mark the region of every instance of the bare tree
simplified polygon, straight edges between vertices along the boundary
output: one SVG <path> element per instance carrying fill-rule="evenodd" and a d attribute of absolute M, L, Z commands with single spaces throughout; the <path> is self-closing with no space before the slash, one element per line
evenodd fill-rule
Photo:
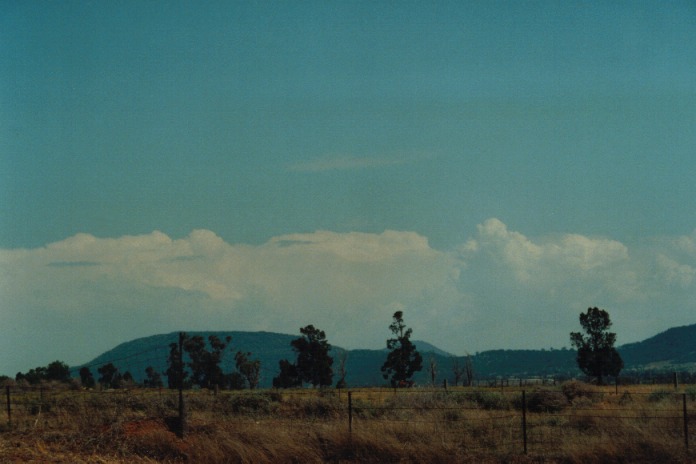
<path fill-rule="evenodd" d="M 466 380 L 466 385 L 470 387 L 473 383 L 474 375 L 473 365 L 471 357 L 468 353 L 465 359 L 465 364 L 464 368 Z"/>
<path fill-rule="evenodd" d="M 436 359 L 432 354 L 429 359 L 429 370 L 431 378 L 431 382 L 434 387 L 435 383 L 437 375 L 437 361 Z"/>
<path fill-rule="evenodd" d="M 260 373 L 261 361 L 257 359 L 252 361 L 250 358 L 252 353 L 248 352 L 238 351 L 235 356 L 236 367 L 239 373 L 245 379 L 249 386 L 249 389 L 254 389 L 258 386 L 260 379 Z"/>
<path fill-rule="evenodd" d="M 338 371 L 339 379 L 336 385 L 337 388 L 346 388 L 347 384 L 345 379 L 347 374 L 347 370 L 346 366 L 348 353 L 344 350 L 339 352 L 338 359 Z"/>
<path fill-rule="evenodd" d="M 454 386 L 458 386 L 459 382 L 461 381 L 464 375 L 464 371 L 459 361 L 459 358 L 455 356 L 451 356 L 451 362 L 452 370 L 454 377 Z"/>

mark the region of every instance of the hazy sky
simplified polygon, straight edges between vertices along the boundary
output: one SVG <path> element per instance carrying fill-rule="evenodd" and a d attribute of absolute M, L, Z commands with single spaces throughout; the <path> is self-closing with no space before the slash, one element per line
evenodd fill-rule
<path fill-rule="evenodd" d="M 325 2 L 5 1 L 0 4 L 0 373 L 10 374 L 59 359 L 69 363 L 84 362 L 123 340 L 182 329 L 265 330 L 293 333 L 310 323 L 326 330 L 330 342 L 347 347 L 383 348 L 393 311 L 402 309 L 416 336 L 457 354 L 495 348 L 569 347 L 568 332 L 579 329 L 578 313 L 593 305 L 610 311 L 620 344 L 640 340 L 672 326 L 696 323 L 696 10 L 693 1 Z"/>

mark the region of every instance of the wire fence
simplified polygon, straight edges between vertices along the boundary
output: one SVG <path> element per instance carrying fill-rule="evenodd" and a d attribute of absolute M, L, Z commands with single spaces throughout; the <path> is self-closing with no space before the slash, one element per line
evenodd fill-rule
<path fill-rule="evenodd" d="M 420 435 L 435 436 L 464 450 L 474 452 L 494 449 L 515 453 L 535 452 L 551 455 L 566 442 L 611 441 L 646 432 L 687 450 L 694 437 L 689 427 L 696 416 L 696 391 L 689 389 L 677 392 L 667 386 L 615 391 L 605 388 L 579 392 L 550 387 L 529 390 L 525 388 L 425 388 L 400 389 L 372 388 L 343 390 L 335 389 L 256 390 L 230 391 L 185 390 L 182 395 L 187 424 L 195 430 L 213 427 L 231 427 L 242 430 L 256 427 L 304 429 L 308 430 L 330 428 L 349 434 L 372 433 L 396 433 L 406 441 Z M 106 433 L 126 433 L 150 421 L 165 423 L 174 431 L 179 415 L 179 392 L 165 388 L 138 388 L 110 390 L 87 390 L 56 384 L 38 386 L 6 386 L 4 402 L 7 424 L 2 430 L 29 433 L 34 431 L 84 429 Z"/>

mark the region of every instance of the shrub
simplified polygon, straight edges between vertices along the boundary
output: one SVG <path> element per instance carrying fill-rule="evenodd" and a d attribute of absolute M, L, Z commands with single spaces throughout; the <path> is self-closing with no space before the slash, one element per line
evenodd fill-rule
<path fill-rule="evenodd" d="M 234 395 L 230 397 L 225 401 L 221 401 L 220 407 L 223 413 L 232 414 L 252 415 L 261 414 L 271 414 L 275 409 L 275 405 L 272 396 L 264 393 L 257 393 L 253 394 L 244 394 Z"/>
<path fill-rule="evenodd" d="M 576 398 L 588 398 L 593 401 L 598 395 L 591 385 L 575 380 L 571 380 L 563 384 L 561 389 L 563 393 L 569 402 L 573 402 Z"/>
<path fill-rule="evenodd" d="M 527 398 L 527 407 L 529 411 L 536 412 L 556 412 L 561 410 L 568 406 L 568 401 L 565 395 L 559 391 L 551 390 L 544 390 L 540 389 L 532 392 Z"/>
<path fill-rule="evenodd" d="M 511 406 L 510 400 L 503 394 L 496 392 L 473 391 L 475 392 L 467 393 L 467 398 L 482 408 L 488 410 L 508 410 Z"/>
<path fill-rule="evenodd" d="M 593 402 L 590 398 L 584 397 L 579 397 L 575 399 L 571 402 L 572 406 L 577 409 L 588 409 L 592 407 L 593 406 Z"/>
<path fill-rule="evenodd" d="M 303 400 L 300 408 L 304 416 L 308 418 L 320 418 L 324 419 L 337 417 L 341 408 L 341 404 L 336 398 L 310 397 Z"/>

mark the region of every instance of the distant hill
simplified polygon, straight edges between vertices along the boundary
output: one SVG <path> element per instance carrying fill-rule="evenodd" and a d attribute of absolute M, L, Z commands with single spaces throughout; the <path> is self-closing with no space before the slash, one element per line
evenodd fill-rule
<path fill-rule="evenodd" d="M 567 349 L 553 350 L 501 350 L 483 351 L 471 356 L 476 378 L 557 376 L 572 377 L 580 374 L 575 361 L 575 351 Z M 645 371 L 696 370 L 696 324 L 688 326 L 673 328 L 641 342 L 624 345 L 618 348 L 625 363 L 624 373 Z M 278 372 L 278 364 L 281 359 L 295 360 L 295 355 L 289 343 L 300 336 L 281 333 L 230 331 L 226 332 L 188 332 L 189 335 L 232 337 L 231 350 L 223 360 L 222 367 L 225 372 L 234 371 L 234 352 L 239 351 L 252 352 L 251 359 L 260 359 L 262 368 L 261 387 L 268 387 Z M 97 378 L 97 368 L 111 361 L 122 372 L 129 371 L 137 381 L 143 381 L 146 367 L 151 366 L 164 375 L 166 370 L 170 344 L 178 342 L 178 332 L 136 339 L 119 345 L 87 363 Z M 365 349 L 345 350 L 334 345 L 332 352 L 334 359 L 334 371 L 337 373 L 340 355 L 346 353 L 347 384 L 353 386 L 372 386 L 385 384 L 380 371 L 386 356 L 386 349 L 371 350 Z M 423 371 L 415 375 L 416 383 L 422 385 L 430 383 L 427 367 L 431 356 L 436 360 L 438 372 L 438 384 L 445 378 L 451 379 L 454 359 L 463 365 L 466 357 L 457 357 L 425 341 L 413 341 L 423 356 Z M 71 369 L 75 377 L 82 366 L 76 366 Z"/>
<path fill-rule="evenodd" d="M 641 342 L 623 345 L 619 350 L 626 365 L 636 369 L 694 369 L 696 365 L 696 324 L 671 328 Z"/>
<path fill-rule="evenodd" d="M 440 349 L 437 347 L 427 342 L 420 340 L 413 340 L 413 344 L 416 346 L 417 350 L 421 353 L 432 353 L 441 356 L 446 357 L 453 356 L 453 354 Z"/>
<path fill-rule="evenodd" d="M 267 332 L 219 331 L 191 331 L 186 334 L 192 336 L 200 335 L 207 339 L 211 335 L 215 335 L 222 339 L 228 336 L 232 338 L 228 354 L 223 358 L 222 367 L 224 372 L 234 371 L 234 354 L 238 351 L 252 352 L 251 359 L 260 359 L 262 368 L 262 386 L 270 386 L 272 379 L 277 373 L 279 359 L 294 359 L 290 342 L 300 336 Z M 112 349 L 98 356 L 84 365 L 89 366 L 97 379 L 97 368 L 102 365 L 111 362 L 122 372 L 129 371 L 137 382 L 141 382 L 145 377 L 145 369 L 150 366 L 161 373 L 166 385 L 166 379 L 164 374 L 167 369 L 167 361 L 171 343 L 178 343 L 179 332 L 139 338 L 119 345 Z M 71 369 L 76 376 L 82 366 L 77 366 Z"/>

